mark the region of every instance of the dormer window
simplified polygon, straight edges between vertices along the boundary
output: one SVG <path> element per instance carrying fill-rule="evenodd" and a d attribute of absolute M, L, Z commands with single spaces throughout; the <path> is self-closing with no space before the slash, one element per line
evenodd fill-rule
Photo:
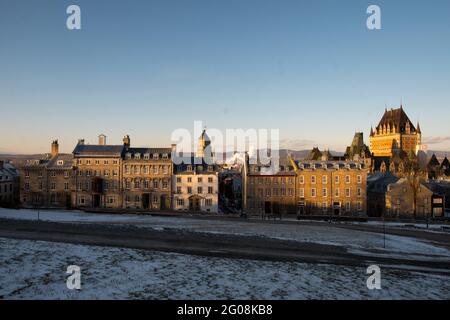
<path fill-rule="evenodd" d="M 213 171 L 213 167 L 212 166 L 208 166 L 208 170 L 207 168 L 208 172 L 212 172 Z"/>
<path fill-rule="evenodd" d="M 145 153 L 144 155 L 144 159 L 147 160 L 151 159 L 150 158 L 150 154 L 149 153 Z"/>
<path fill-rule="evenodd" d="M 168 154 L 167 153 L 163 153 L 162 158 L 164 159 L 168 159 Z"/>
<path fill-rule="evenodd" d="M 153 155 L 153 159 L 159 159 L 159 154 L 158 153 L 154 153 Z"/>
<path fill-rule="evenodd" d="M 126 159 L 131 159 L 131 153 L 126 153 Z"/>
<path fill-rule="evenodd" d="M 140 159 L 141 157 L 140 153 L 137 153 L 134 155 L 135 159 Z"/>
<path fill-rule="evenodd" d="M 192 165 L 188 165 L 187 167 L 187 171 L 192 171 Z"/>
<path fill-rule="evenodd" d="M 58 160 L 57 163 L 58 166 L 60 166 L 64 165 L 64 161 L 62 160 Z"/>

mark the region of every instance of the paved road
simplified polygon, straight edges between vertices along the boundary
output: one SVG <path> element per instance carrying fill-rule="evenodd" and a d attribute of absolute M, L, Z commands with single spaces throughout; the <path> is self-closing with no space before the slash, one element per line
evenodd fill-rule
<path fill-rule="evenodd" d="M 367 266 L 371 264 L 376 264 L 391 268 L 399 268 L 415 270 L 429 270 L 433 269 L 433 273 L 450 274 L 450 261 L 414 261 L 406 259 L 396 259 L 385 257 L 379 257 L 365 256 L 347 252 L 344 247 L 293 241 L 273 239 L 262 237 L 199 233 L 182 230 L 166 230 L 162 231 L 122 225 L 82 224 L 0 219 L 0 237 L 8 238 L 49 241 L 91 245 L 120 247 L 181 253 L 197 255 L 260 260 L 283 261 L 296 261 L 300 262 L 358 266 Z M 326 224 L 323 231 L 326 232 Z"/>

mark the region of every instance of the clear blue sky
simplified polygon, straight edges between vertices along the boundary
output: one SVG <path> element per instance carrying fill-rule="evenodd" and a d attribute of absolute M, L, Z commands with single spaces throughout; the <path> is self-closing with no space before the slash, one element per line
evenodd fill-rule
<path fill-rule="evenodd" d="M 106 133 L 109 143 L 121 143 L 123 134 L 130 134 L 133 145 L 169 146 L 171 131 L 179 127 L 193 130 L 193 120 L 202 120 L 210 128 L 279 128 L 281 137 L 302 149 L 315 145 L 342 151 L 351 141 L 355 130 L 364 131 L 367 144 L 371 124 L 376 125 L 386 107 L 397 107 L 403 98 L 403 106 L 413 122 L 419 120 L 430 149 L 450 150 L 450 0 L 419 1 L 303 0 L 191 0 L 107 1 L 62 0 L 44 1 L 0 0 L 0 152 L 49 152 L 51 139 L 59 138 L 62 151 L 71 152 L 79 137 L 95 144 L 99 133 Z M 369 31 L 366 27 L 366 10 L 369 4 L 378 4 L 382 11 L 382 31 Z M 81 6 L 82 30 L 69 32 L 66 27 L 66 8 L 70 3 Z"/>

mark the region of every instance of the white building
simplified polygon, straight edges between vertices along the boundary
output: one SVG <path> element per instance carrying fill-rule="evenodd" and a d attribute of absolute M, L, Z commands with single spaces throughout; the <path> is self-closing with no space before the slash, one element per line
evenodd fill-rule
<path fill-rule="evenodd" d="M 204 163 L 200 164 L 196 164 L 193 160 L 190 164 L 174 165 L 173 189 L 173 210 L 180 210 L 198 212 L 207 212 L 218 213 L 218 200 L 219 188 L 218 169 L 216 165 L 209 165 Z"/>

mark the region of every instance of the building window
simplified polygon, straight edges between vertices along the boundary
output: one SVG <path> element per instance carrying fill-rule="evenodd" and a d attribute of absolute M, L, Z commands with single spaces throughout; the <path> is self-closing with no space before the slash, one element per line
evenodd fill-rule
<path fill-rule="evenodd" d="M 176 188 L 177 192 L 175 193 L 180 194 L 182 193 L 182 190 L 180 186 L 177 186 L 177 190 Z"/>
<path fill-rule="evenodd" d="M 362 183 L 362 177 L 363 176 L 359 175 L 357 177 L 357 183 L 360 184 Z"/>
<path fill-rule="evenodd" d="M 347 175 L 346 174 L 345 179 L 346 184 L 350 184 L 350 177 L 351 176 Z"/>
<path fill-rule="evenodd" d="M 358 211 L 362 211 L 362 203 L 363 202 L 359 201 L 357 203 L 357 209 Z"/>
<path fill-rule="evenodd" d="M 213 178 L 212 177 L 208 177 L 208 183 L 213 183 Z M 252 182 L 253 182 L 253 181 L 252 180 Z"/>
<path fill-rule="evenodd" d="M 299 177 L 299 182 L 300 184 L 304 184 L 304 176 L 302 175 L 300 176 Z"/>
<path fill-rule="evenodd" d="M 324 175 L 322 177 L 322 184 L 327 184 L 327 177 L 328 176 Z"/>
<path fill-rule="evenodd" d="M 182 181 L 181 177 L 177 177 L 177 183 L 181 183 Z"/>
<path fill-rule="evenodd" d="M 340 180 L 338 175 L 336 175 L 335 178 L 335 183 L 338 184 L 339 184 Z"/>
<path fill-rule="evenodd" d="M 340 191 L 337 187 L 337 189 L 335 189 L 335 197 L 339 197 L 340 195 Z"/>
<path fill-rule="evenodd" d="M 198 177 L 198 183 L 202 183 L 202 177 Z"/>
<path fill-rule="evenodd" d="M 350 197 L 351 195 L 351 193 L 350 188 L 346 188 L 346 197 Z"/>
<path fill-rule="evenodd" d="M 158 189 L 159 185 L 158 180 L 153 180 L 153 187 L 154 189 Z"/>
<path fill-rule="evenodd" d="M 304 193 L 305 189 L 304 188 L 300 188 L 299 191 L 299 196 L 300 198 L 304 198 L 305 196 L 305 191 Z"/>
<path fill-rule="evenodd" d="M 168 182 L 165 180 L 163 180 L 162 183 L 162 187 L 163 189 L 167 189 L 168 187 Z"/>
<path fill-rule="evenodd" d="M 357 188 L 357 196 L 360 197 L 362 196 L 362 189 L 361 188 Z"/>
<path fill-rule="evenodd" d="M 52 182 L 51 185 L 51 190 L 56 190 L 56 183 Z"/>
<path fill-rule="evenodd" d="M 206 199 L 205 201 L 205 205 L 210 207 L 211 205 L 212 207 L 212 199 Z"/>
<path fill-rule="evenodd" d="M 346 202 L 345 205 L 346 212 L 350 212 L 351 210 L 351 206 L 350 202 Z"/>
<path fill-rule="evenodd" d="M 213 187 L 209 186 L 208 188 L 208 192 L 209 194 L 213 194 Z"/>
<path fill-rule="evenodd" d="M 317 176 L 313 175 L 311 177 L 311 184 L 316 184 L 316 177 Z"/>
<path fill-rule="evenodd" d="M 200 185 L 198 188 L 197 186 L 197 192 L 198 194 L 202 194 L 203 193 L 203 189 Z"/>
<path fill-rule="evenodd" d="M 177 198 L 177 206 L 184 206 L 184 199 L 180 198 Z"/>
<path fill-rule="evenodd" d="M 192 177 L 188 177 L 187 180 L 188 183 L 191 183 L 192 181 Z"/>
<path fill-rule="evenodd" d="M 322 190 L 322 195 L 323 197 L 327 197 L 327 190 L 328 189 L 324 188 Z"/>
<path fill-rule="evenodd" d="M 67 190 L 65 191 L 69 190 L 69 184 L 70 183 L 66 182 L 64 184 L 64 190 Z"/>
<path fill-rule="evenodd" d="M 192 194 L 192 187 L 190 186 L 187 187 L 187 192 L 188 194 Z"/>
<path fill-rule="evenodd" d="M 316 190 L 317 189 L 313 188 L 311 190 L 311 197 L 316 197 Z"/>

